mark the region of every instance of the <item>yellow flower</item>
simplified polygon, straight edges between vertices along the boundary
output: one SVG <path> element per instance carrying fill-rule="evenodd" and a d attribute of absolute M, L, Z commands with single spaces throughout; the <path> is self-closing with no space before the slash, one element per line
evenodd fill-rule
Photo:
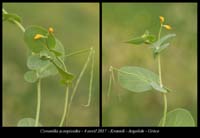
<path fill-rule="evenodd" d="M 173 28 L 169 25 L 163 25 L 164 28 L 168 30 L 171 30 Z"/>
<path fill-rule="evenodd" d="M 53 33 L 54 31 L 55 30 L 51 27 L 49 27 L 48 31 L 49 33 Z"/>
<path fill-rule="evenodd" d="M 41 38 L 44 38 L 44 36 L 40 34 L 36 34 L 34 37 L 34 40 L 37 40 Z"/>
<path fill-rule="evenodd" d="M 160 22 L 161 24 L 164 23 L 164 17 L 163 16 L 159 16 Z"/>

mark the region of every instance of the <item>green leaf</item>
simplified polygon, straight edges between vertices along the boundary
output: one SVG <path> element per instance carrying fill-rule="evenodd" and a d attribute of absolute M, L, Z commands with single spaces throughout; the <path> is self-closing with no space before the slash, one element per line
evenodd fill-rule
<path fill-rule="evenodd" d="M 145 43 L 148 44 L 153 44 L 151 43 L 155 42 L 156 38 L 154 35 L 150 35 L 149 31 L 147 31 L 149 30 L 145 31 L 145 33 L 139 37 L 134 38 L 128 41 L 127 42 L 127 43 L 136 44 L 137 45 Z"/>
<path fill-rule="evenodd" d="M 141 37 L 137 37 L 132 39 L 126 42 L 128 43 L 135 44 L 140 45 L 138 44 L 143 44 L 145 42 L 146 38 Z"/>
<path fill-rule="evenodd" d="M 43 67 L 50 63 L 49 61 L 40 59 L 40 56 L 38 55 L 32 55 L 28 57 L 27 64 L 28 68 L 32 70 L 35 70 Z"/>
<path fill-rule="evenodd" d="M 159 87 L 161 86 L 159 84 L 155 82 L 152 82 L 150 83 L 152 87 L 153 88 L 158 91 L 160 92 L 167 93 L 169 91 L 163 87 Z"/>
<path fill-rule="evenodd" d="M 53 61 L 51 61 L 55 66 L 62 77 L 61 83 L 62 82 L 65 84 L 71 84 L 74 78 L 74 75 L 72 73 L 64 71 L 61 67 L 60 67 Z"/>
<path fill-rule="evenodd" d="M 60 52 L 53 49 L 49 50 L 52 52 L 57 56 L 61 56 L 64 55 Z"/>
<path fill-rule="evenodd" d="M 62 54 L 63 57 L 65 55 L 65 51 L 64 47 L 61 42 L 57 39 L 56 40 L 56 44 L 54 49 L 52 49 L 60 54 Z"/>
<path fill-rule="evenodd" d="M 31 127 L 35 126 L 35 119 L 31 118 L 24 118 L 20 120 L 17 125 L 19 127 Z M 42 126 L 40 122 L 38 125 L 38 126 Z"/>
<path fill-rule="evenodd" d="M 155 35 L 149 35 L 148 37 L 147 35 L 145 42 L 143 43 L 150 44 L 151 44 L 155 42 L 156 40 L 156 39 Z"/>
<path fill-rule="evenodd" d="M 118 77 L 120 85 L 124 88 L 133 92 L 144 92 L 152 89 L 152 87 L 151 83 L 153 82 L 158 83 L 159 81 L 158 75 L 146 69 L 140 67 L 136 67 L 126 66 L 127 67 L 122 67 L 122 68 L 118 70 Z"/>
<path fill-rule="evenodd" d="M 176 109 L 171 111 L 167 113 L 167 116 L 165 126 L 170 127 L 194 127 L 195 125 L 194 119 L 193 118 L 191 114 L 188 110 L 180 108 L 178 108 Z M 159 126 L 161 126 L 163 119 L 164 118 L 162 118 L 159 124 Z"/>
<path fill-rule="evenodd" d="M 43 60 L 54 60 L 55 58 L 54 54 L 51 52 L 50 53 L 51 49 L 50 51 L 46 49 L 47 50 L 44 50 L 40 51 L 40 52 L 39 56 L 40 54 L 40 59 Z"/>
<path fill-rule="evenodd" d="M 34 71 L 28 71 L 24 74 L 24 78 L 27 82 L 32 83 L 36 82 L 38 78 L 36 72 Z"/>
<path fill-rule="evenodd" d="M 51 52 L 44 50 L 45 51 L 41 51 L 40 54 L 34 55 L 29 56 L 27 61 L 27 65 L 29 69 L 34 70 L 36 73 L 38 78 L 44 78 L 50 76 L 56 75 L 58 73 L 57 68 L 48 60 L 51 59 L 52 59 L 53 54 Z M 44 59 L 45 58 L 47 59 Z"/>
<path fill-rule="evenodd" d="M 153 48 L 159 48 L 161 44 L 162 44 L 167 40 L 170 38 L 177 36 L 175 35 L 177 34 L 170 34 L 166 35 L 159 40 L 157 41 L 153 44 Z"/>
<path fill-rule="evenodd" d="M 167 47 L 171 44 L 168 43 L 164 44 L 159 47 L 154 49 L 154 54 L 160 53 L 162 51 L 167 48 Z"/>
<path fill-rule="evenodd" d="M 3 21 L 8 21 L 12 23 L 14 23 L 14 21 L 16 21 L 20 23 L 21 23 L 21 19 L 18 15 L 14 14 L 7 13 L 3 13 Z"/>
<path fill-rule="evenodd" d="M 47 38 L 43 38 L 35 40 L 34 38 L 36 34 L 40 34 L 46 36 L 48 32 L 47 30 L 41 27 L 37 26 L 31 26 L 27 28 L 26 29 L 24 35 L 24 40 L 28 46 L 31 51 L 37 53 L 38 53 L 42 50 L 47 49 L 46 41 L 45 39 Z"/>
<path fill-rule="evenodd" d="M 56 40 L 53 34 L 52 33 L 48 33 L 47 45 L 49 49 L 51 49 L 55 48 L 56 42 Z"/>
<path fill-rule="evenodd" d="M 50 61 L 50 63 L 41 68 L 37 70 L 37 73 L 39 78 L 43 78 L 55 75 L 58 73 L 57 69 Z"/>

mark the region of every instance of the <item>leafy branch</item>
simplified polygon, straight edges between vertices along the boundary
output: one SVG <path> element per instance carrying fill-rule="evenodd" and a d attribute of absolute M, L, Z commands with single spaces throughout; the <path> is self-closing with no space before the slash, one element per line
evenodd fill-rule
<path fill-rule="evenodd" d="M 127 43 L 135 45 L 144 45 L 142 44 L 148 45 L 152 49 L 153 57 L 158 60 L 158 75 L 155 73 L 147 69 L 141 67 L 133 66 L 125 66 L 118 69 L 111 66 L 109 70 L 110 72 L 108 91 L 107 97 L 108 96 L 109 96 L 111 91 L 112 83 L 115 70 L 118 75 L 118 81 L 121 86 L 125 89 L 130 91 L 131 92 L 140 93 L 148 91 L 153 89 L 154 90 L 163 94 L 164 107 L 162 120 L 161 118 L 159 125 L 160 126 L 193 126 L 195 125 L 194 120 L 191 115 L 190 112 L 184 109 L 178 108 L 172 111 L 168 112 L 167 111 L 167 95 L 171 90 L 164 85 L 163 85 L 161 69 L 161 62 L 160 55 L 166 48 L 170 46 L 170 43 L 166 41 L 176 36 L 176 34 L 168 34 L 162 37 L 161 36 L 161 32 L 163 28 L 167 30 L 171 30 L 172 28 L 169 24 L 164 24 L 165 20 L 164 17 L 161 16 L 159 17 L 160 21 L 160 27 L 157 38 L 147 30 L 143 35 L 139 36 L 125 42 Z"/>

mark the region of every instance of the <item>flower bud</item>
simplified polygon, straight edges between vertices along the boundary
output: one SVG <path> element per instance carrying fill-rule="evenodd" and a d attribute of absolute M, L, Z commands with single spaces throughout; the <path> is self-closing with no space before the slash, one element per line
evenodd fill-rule
<path fill-rule="evenodd" d="M 48 31 L 49 33 L 53 33 L 54 31 L 55 30 L 51 27 L 49 27 Z"/>
<path fill-rule="evenodd" d="M 161 24 L 164 23 L 164 17 L 163 16 L 159 16 L 160 22 Z"/>
<path fill-rule="evenodd" d="M 44 37 L 44 36 L 40 34 L 37 34 L 34 36 L 34 40 L 37 40 Z"/>
<path fill-rule="evenodd" d="M 164 28 L 168 30 L 171 30 L 173 28 L 169 25 L 163 25 Z"/>

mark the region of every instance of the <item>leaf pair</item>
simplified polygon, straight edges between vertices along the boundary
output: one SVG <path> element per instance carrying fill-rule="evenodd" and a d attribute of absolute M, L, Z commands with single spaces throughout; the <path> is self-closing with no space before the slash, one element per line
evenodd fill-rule
<path fill-rule="evenodd" d="M 132 92 L 138 92 L 138 93 L 147 91 L 152 89 L 156 89 L 154 90 L 165 93 L 169 92 L 169 89 L 167 89 L 164 87 L 160 87 L 159 83 L 159 79 L 158 75 L 146 69 L 140 67 L 132 66 L 134 67 L 128 66 L 127 66 L 120 68 L 118 71 L 118 79 L 121 86 L 126 89 Z"/>
<path fill-rule="evenodd" d="M 56 40 L 53 34 L 48 32 L 47 30 L 41 27 L 37 26 L 32 26 L 28 27 L 25 31 L 24 35 L 24 39 L 28 46 L 31 51 L 35 53 L 38 53 L 43 50 L 47 49 L 51 50 L 49 49 L 54 49 L 56 45 Z M 36 39 L 33 38 L 37 35 L 39 35 L 37 34 L 44 36 L 44 38 Z"/>
<path fill-rule="evenodd" d="M 145 31 L 145 33 L 139 37 L 136 37 L 126 42 L 129 43 L 138 45 L 141 44 L 145 44 L 143 43 L 147 44 L 151 44 L 156 41 L 156 40 L 155 36 L 150 34 L 149 31 Z"/>
<path fill-rule="evenodd" d="M 18 15 L 14 14 L 8 13 L 3 9 L 2 8 L 3 12 L 2 10 L 3 14 L 3 21 L 7 21 L 13 23 L 17 22 L 16 21 L 20 23 L 21 23 L 21 19 Z"/>
<path fill-rule="evenodd" d="M 37 81 L 38 79 L 47 77 L 52 75 L 56 75 L 58 72 L 54 65 L 53 65 L 47 60 L 42 60 L 39 55 L 33 55 L 29 56 L 27 61 L 27 65 L 30 70 L 25 73 L 24 77 L 27 82 L 33 83 Z"/>
<path fill-rule="evenodd" d="M 171 44 L 167 43 L 163 43 L 166 41 L 171 38 L 176 36 L 176 34 L 170 34 L 166 35 L 159 40 L 152 44 L 151 48 L 153 49 L 153 53 L 154 57 L 169 46 Z"/>
<path fill-rule="evenodd" d="M 137 45 L 144 44 L 144 43 L 147 44 L 152 44 L 151 48 L 153 49 L 153 53 L 154 57 L 169 46 L 171 44 L 167 43 L 163 43 L 166 41 L 170 38 L 174 37 L 177 35 L 175 34 L 169 34 L 163 37 L 159 40 L 156 41 L 156 39 L 154 35 L 151 35 L 147 30 L 144 34 L 139 37 L 136 37 L 126 42 L 129 43 Z"/>
<path fill-rule="evenodd" d="M 27 44 L 28 48 L 35 54 L 28 58 L 27 65 L 29 69 L 32 69 L 26 73 L 25 74 L 24 78 L 29 82 L 33 83 L 37 81 L 37 79 L 47 77 L 51 75 L 54 75 L 58 73 L 62 76 L 62 82 L 65 84 L 71 83 L 74 77 L 74 75 L 66 71 L 64 68 L 60 67 L 64 61 L 64 54 L 65 54 L 63 45 L 62 44 L 59 40 L 55 38 L 54 34 L 52 32 L 48 32 L 48 30 L 38 26 L 29 26 L 25 31 L 24 35 L 24 39 Z M 45 36 L 38 39 L 33 38 L 37 35 L 38 35 Z"/>

